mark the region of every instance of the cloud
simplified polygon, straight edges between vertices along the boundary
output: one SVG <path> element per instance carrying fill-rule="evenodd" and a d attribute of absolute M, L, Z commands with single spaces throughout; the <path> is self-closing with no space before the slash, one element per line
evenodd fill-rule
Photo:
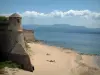
<path fill-rule="evenodd" d="M 100 11 L 99 13 L 90 11 L 88 10 L 74 10 L 64 11 L 60 11 L 57 10 L 53 11 L 49 13 L 44 13 L 33 11 L 25 11 L 24 13 L 20 13 L 24 18 L 25 16 L 28 17 L 52 17 L 61 18 L 71 16 L 71 17 L 76 16 L 88 18 L 96 19 L 100 19 Z"/>
<path fill-rule="evenodd" d="M 100 20 L 100 13 L 92 13 L 91 17 L 96 20 Z"/>
<path fill-rule="evenodd" d="M 36 17 L 41 16 L 45 16 L 47 14 L 37 12 L 35 11 L 25 11 L 25 12 L 20 14 L 24 17 L 26 16 L 27 17 Z"/>
<path fill-rule="evenodd" d="M 100 29 L 100 12 L 95 12 L 88 10 L 74 10 L 62 11 L 56 10 L 48 13 L 44 13 L 35 11 L 27 11 L 20 13 L 22 12 L 17 12 L 23 17 L 22 22 L 24 24 L 41 24 L 39 25 L 44 24 L 42 25 L 46 24 L 44 25 L 57 24 L 68 24 L 81 26 L 92 27 L 99 27 Z M 12 14 L 0 14 L 1 15 L 6 15 L 7 16 Z"/>
<path fill-rule="evenodd" d="M 33 11 L 26 11 L 22 13 L 20 13 L 24 18 L 28 18 L 26 20 L 24 19 L 23 23 L 27 23 L 26 22 L 28 23 L 37 24 L 44 24 L 48 25 L 53 24 L 63 24 L 61 23 L 65 24 L 69 24 L 81 26 L 90 27 L 100 27 L 100 12 L 95 12 L 88 10 L 75 10 L 61 11 L 56 10 L 48 13 L 44 13 Z M 34 19 L 34 23 L 33 21 Z"/>
<path fill-rule="evenodd" d="M 22 16 L 25 17 L 50 17 L 61 18 L 70 16 L 71 17 L 76 16 L 81 17 L 90 18 L 98 20 L 100 20 L 100 12 L 93 12 L 89 10 L 74 10 L 62 11 L 54 10 L 54 11 L 47 13 L 43 13 L 35 11 L 26 11 L 22 13 L 17 12 Z M 1 15 L 3 16 L 4 15 L 8 16 L 12 14 L 0 14 Z"/>

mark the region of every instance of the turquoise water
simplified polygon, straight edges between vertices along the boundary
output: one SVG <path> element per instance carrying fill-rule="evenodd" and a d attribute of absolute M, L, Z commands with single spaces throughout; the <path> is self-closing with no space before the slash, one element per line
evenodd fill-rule
<path fill-rule="evenodd" d="M 89 54 L 96 54 L 100 55 L 100 34 L 96 34 L 82 33 L 73 33 L 75 32 L 71 33 L 60 31 L 55 29 L 55 31 L 52 31 L 52 27 L 51 29 L 49 28 L 50 29 L 46 29 L 43 27 L 39 28 L 36 28 L 34 29 L 35 33 L 35 38 L 39 40 L 44 40 L 45 43 L 49 45 L 59 46 L 62 47 L 66 48 L 70 48 L 80 53 Z"/>

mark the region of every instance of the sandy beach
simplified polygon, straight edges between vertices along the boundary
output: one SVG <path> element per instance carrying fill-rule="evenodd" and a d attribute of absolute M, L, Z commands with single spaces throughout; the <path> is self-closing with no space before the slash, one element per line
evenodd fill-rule
<path fill-rule="evenodd" d="M 34 65 L 35 70 L 32 72 L 25 71 L 20 69 L 16 72 L 15 71 L 14 75 L 100 75 L 100 56 L 88 55 L 81 55 L 69 49 L 64 49 L 59 47 L 44 45 L 46 44 L 36 43 L 29 43 L 27 44 L 31 47 L 30 48 L 28 52 L 29 53 L 32 65 Z"/>

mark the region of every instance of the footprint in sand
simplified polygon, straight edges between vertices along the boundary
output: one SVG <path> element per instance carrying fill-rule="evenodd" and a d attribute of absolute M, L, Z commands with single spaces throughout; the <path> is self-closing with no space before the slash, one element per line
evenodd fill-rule
<path fill-rule="evenodd" d="M 47 60 L 45 61 L 51 62 L 55 62 L 55 60 Z"/>
<path fill-rule="evenodd" d="M 48 52 L 46 55 L 50 55 Z"/>

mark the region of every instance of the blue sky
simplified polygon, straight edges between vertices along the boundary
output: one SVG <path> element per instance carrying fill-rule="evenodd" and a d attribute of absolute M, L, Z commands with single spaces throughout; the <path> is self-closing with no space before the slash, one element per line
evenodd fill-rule
<path fill-rule="evenodd" d="M 21 23 L 26 24 L 40 24 L 38 25 L 46 24 L 50 25 L 51 24 L 58 24 L 62 23 L 65 24 L 69 24 L 81 26 L 92 27 L 93 29 L 93 27 L 97 28 L 100 27 L 100 0 L 1 0 L 0 3 L 0 15 L 8 15 L 12 13 L 17 12 L 23 17 L 23 22 Z"/>

